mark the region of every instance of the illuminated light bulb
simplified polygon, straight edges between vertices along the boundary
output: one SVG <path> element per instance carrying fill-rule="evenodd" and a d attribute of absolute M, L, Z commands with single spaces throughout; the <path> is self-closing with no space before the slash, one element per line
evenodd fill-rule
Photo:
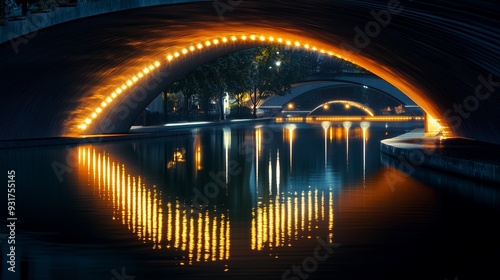
<path fill-rule="evenodd" d="M 297 40 L 295 43 L 295 46 L 299 47 L 300 45 L 300 44 Z"/>
<path fill-rule="evenodd" d="M 96 112 L 99 113 L 103 110 L 99 107 L 97 109 L 96 107 Z"/>
<path fill-rule="evenodd" d="M 236 41 L 237 39 L 237 37 L 236 36 L 232 36 L 231 39 L 232 41 Z"/>
<path fill-rule="evenodd" d="M 312 48 L 315 52 L 317 49 L 316 47 L 312 47 Z"/>
<path fill-rule="evenodd" d="M 113 92 L 111 96 L 112 98 L 116 98 L 117 96 L 117 94 Z"/>
<path fill-rule="evenodd" d="M 187 54 L 188 52 L 188 51 L 185 47 L 182 51 L 183 54 Z"/>
<path fill-rule="evenodd" d="M 264 36 L 260 36 L 260 40 L 263 41 L 267 40 L 266 39 Z"/>
<path fill-rule="evenodd" d="M 213 42 L 213 44 L 218 44 L 219 42 L 219 40 L 218 39 L 214 39 Z"/>
<path fill-rule="evenodd" d="M 101 104 L 101 108 L 102 106 L 103 108 L 107 106 L 107 103 L 103 101 Z"/>
<path fill-rule="evenodd" d="M 244 35 L 242 36 L 241 37 L 242 40 L 246 40 L 248 38 Z"/>
<path fill-rule="evenodd" d="M 112 100 L 111 97 L 107 97 L 106 101 L 109 103 L 111 103 Z"/>
<path fill-rule="evenodd" d="M 223 37 L 222 40 L 222 42 L 226 43 L 228 40 L 226 37 Z"/>
<path fill-rule="evenodd" d="M 121 88 L 117 88 L 116 91 L 116 93 L 121 94 L 122 93 L 122 89 Z"/>
<path fill-rule="evenodd" d="M 160 66 L 160 62 L 159 61 L 155 61 L 154 64 L 157 68 L 158 67 Z"/>
<path fill-rule="evenodd" d="M 333 56 L 333 52 L 332 53 L 331 51 L 327 53 L 331 56 Z"/>
<path fill-rule="evenodd" d="M 93 118 L 96 118 L 97 116 L 97 114 L 95 112 L 91 114 L 92 119 Z"/>
<path fill-rule="evenodd" d="M 252 35 L 250 36 L 251 40 L 255 40 L 256 38 L 256 36 L 254 35 Z"/>
<path fill-rule="evenodd" d="M 152 70 L 155 68 L 153 65 L 149 65 L 149 69 Z"/>
<path fill-rule="evenodd" d="M 307 49 L 309 49 L 309 44 L 305 44 L 304 47 Z"/>
<path fill-rule="evenodd" d="M 196 50 L 195 49 L 195 47 L 193 46 L 191 46 L 188 48 L 192 51 Z"/>
<path fill-rule="evenodd" d="M 325 53 L 325 51 L 323 49 L 319 52 L 324 53 Z"/>
<path fill-rule="evenodd" d="M 141 78 L 144 76 L 142 72 L 140 72 L 139 74 L 138 72 L 138 77 Z"/>
<path fill-rule="evenodd" d="M 200 42 L 197 46 L 198 50 L 199 49 L 203 48 L 203 46 Z"/>
<path fill-rule="evenodd" d="M 91 123 L 91 119 L 87 118 L 86 117 L 85 122 L 86 124 L 90 124 Z"/>
<path fill-rule="evenodd" d="M 174 55 L 175 57 L 179 57 L 181 55 L 177 52 L 175 52 Z"/>
<path fill-rule="evenodd" d="M 127 80 L 127 82 L 126 82 L 128 86 L 131 86 L 133 84 L 131 80 Z"/>
<path fill-rule="evenodd" d="M 283 42 L 283 39 L 282 38 L 278 38 L 278 42 L 281 43 Z"/>
<path fill-rule="evenodd" d="M 138 80 L 137 76 L 135 76 L 132 78 L 133 82 L 137 82 Z"/>
<path fill-rule="evenodd" d="M 85 130 L 87 127 L 87 125 L 83 124 L 79 127 L 83 130 Z"/>
<path fill-rule="evenodd" d="M 274 37 L 270 36 L 272 37 L 269 37 L 269 41 L 273 42 L 274 41 Z"/>
<path fill-rule="evenodd" d="M 210 41 L 206 41 L 205 44 L 206 46 L 210 46 L 211 44 L 211 42 Z"/>
<path fill-rule="evenodd" d="M 287 46 L 288 45 L 291 45 L 291 41 L 287 40 L 289 41 L 286 41 Z"/>
<path fill-rule="evenodd" d="M 149 73 L 149 69 L 147 67 L 143 69 L 143 73 L 145 74 Z"/>
<path fill-rule="evenodd" d="M 122 90 L 124 90 L 128 87 L 124 84 L 121 86 Z"/>

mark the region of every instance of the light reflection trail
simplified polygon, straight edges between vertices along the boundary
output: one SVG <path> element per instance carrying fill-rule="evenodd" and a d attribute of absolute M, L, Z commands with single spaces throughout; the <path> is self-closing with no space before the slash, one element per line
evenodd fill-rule
<path fill-rule="evenodd" d="M 252 210 L 251 233 L 251 249 L 259 251 L 271 248 L 293 246 L 293 242 L 300 239 L 317 237 L 321 236 L 320 229 L 328 229 L 327 235 L 333 240 L 334 211 L 333 194 L 331 190 L 323 191 L 318 189 L 291 193 L 283 193 L 267 199 L 261 198 Z"/>
<path fill-rule="evenodd" d="M 230 224 L 228 210 L 207 209 L 194 214 L 194 208 L 181 202 L 177 199 L 173 201 L 165 201 L 160 190 L 155 186 L 147 186 L 145 179 L 140 176 L 134 176 L 128 172 L 125 165 L 115 160 L 107 153 L 98 151 L 93 147 L 78 147 L 79 171 L 81 180 L 86 182 L 94 195 L 109 203 L 112 210 L 112 219 L 120 222 L 137 236 L 138 240 L 151 246 L 152 249 L 168 249 L 172 248 L 182 250 L 186 257 L 187 264 L 203 261 L 219 261 L 228 260 L 230 255 Z M 180 265 L 186 264 L 181 260 Z"/>

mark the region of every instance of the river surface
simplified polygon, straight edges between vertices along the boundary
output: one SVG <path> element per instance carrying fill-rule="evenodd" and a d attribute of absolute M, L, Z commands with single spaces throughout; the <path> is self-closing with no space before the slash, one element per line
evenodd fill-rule
<path fill-rule="evenodd" d="M 305 124 L 243 124 L 187 128 L 167 137 L 65 146 L 1 150 L 1 170 L 16 170 L 15 273 L 7 271 L 10 248 L 6 241 L 8 233 L 2 226 L 2 279 L 136 279 L 459 279 L 500 279 L 500 246 L 499 191 L 494 187 L 421 168 L 396 170 L 405 164 L 379 153 L 380 140 L 397 136 L 410 130 L 414 124 L 376 123 L 365 129 L 355 122 L 348 130 L 341 123 L 328 126 Z M 6 211 L 2 210 L 2 221 L 6 221 Z"/>

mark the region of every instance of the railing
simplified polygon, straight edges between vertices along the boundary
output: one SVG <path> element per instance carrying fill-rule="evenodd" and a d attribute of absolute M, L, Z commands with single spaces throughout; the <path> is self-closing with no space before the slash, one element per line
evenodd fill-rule
<path fill-rule="evenodd" d="M 22 0 L 0 0 L 0 43 L 11 41 L 15 46 L 17 37 L 23 40 L 22 36 L 38 31 L 40 29 L 72 20 L 118 11 L 143 7 L 190 2 L 201 2 L 210 0 L 27 0 L 23 8 Z"/>

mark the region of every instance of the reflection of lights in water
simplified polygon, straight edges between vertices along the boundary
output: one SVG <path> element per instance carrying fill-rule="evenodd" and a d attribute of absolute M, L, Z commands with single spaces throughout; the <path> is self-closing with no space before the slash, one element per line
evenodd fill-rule
<path fill-rule="evenodd" d="M 328 223 L 328 232 L 330 239 L 333 235 L 333 225 L 334 221 L 333 202 L 333 195 L 330 191 L 309 190 L 287 195 L 278 195 L 265 201 L 259 200 L 256 206 L 252 209 L 251 234 L 251 249 L 260 251 L 269 248 L 293 246 L 292 241 L 304 238 L 313 238 L 314 234 L 319 235 L 322 233 L 315 233 L 315 231 L 321 228 L 326 228 L 321 226 L 322 223 Z"/>
<path fill-rule="evenodd" d="M 284 127 L 287 129 L 288 129 L 289 133 L 288 135 L 290 151 L 289 149 L 290 167 L 291 170 L 292 168 L 293 159 L 292 161 L 293 148 L 293 131 L 295 130 L 296 126 L 295 124 L 288 124 Z"/>
<path fill-rule="evenodd" d="M 105 201 L 109 201 L 112 208 L 112 219 L 119 221 L 137 236 L 140 242 L 151 244 L 153 249 L 175 248 L 184 251 L 187 257 L 187 263 L 191 264 L 195 261 L 205 261 L 228 260 L 230 247 L 230 224 L 227 211 L 223 212 L 212 209 L 207 209 L 195 214 L 192 206 L 183 204 L 177 199 L 173 202 L 164 202 L 160 191 L 155 186 L 147 187 L 142 176 L 134 176 L 127 172 L 125 165 L 114 161 L 105 153 L 98 152 L 93 148 L 80 147 L 78 151 L 80 174 L 87 181 L 89 186 L 93 188 L 95 194 Z"/>
<path fill-rule="evenodd" d="M 330 128 L 331 123 L 327 121 L 323 121 L 321 124 L 322 128 L 323 126 L 325 136 L 324 145 L 324 154 L 325 168 L 327 164 L 327 134 L 328 128 Z"/>
<path fill-rule="evenodd" d="M 269 190 L 269 194 L 272 195 L 272 173 L 273 175 L 272 168 L 272 162 L 271 158 L 272 158 L 271 154 L 271 150 L 269 153 L 268 170 L 268 176 Z"/>
<path fill-rule="evenodd" d="M 277 150 L 276 159 L 276 178 L 277 190 L 277 194 L 280 194 L 280 162 L 279 153 L 279 149 Z"/>
<path fill-rule="evenodd" d="M 182 149 L 176 148 L 176 149 L 173 154 L 172 159 L 172 160 L 168 162 L 167 167 L 169 169 L 174 167 L 177 163 L 181 162 L 185 162 L 185 155 L 186 151 L 183 147 Z"/>
<path fill-rule="evenodd" d="M 343 124 L 344 129 L 345 127 L 346 133 L 346 162 L 347 168 L 348 168 L 349 144 L 349 131 L 352 125 L 352 122 L 348 121 L 344 121 Z"/>
<path fill-rule="evenodd" d="M 370 126 L 370 123 L 368 122 L 361 122 L 360 125 L 361 129 L 362 127 L 363 137 L 363 180 L 364 184 L 365 182 L 366 176 L 365 178 L 366 172 L 366 146 L 367 134 L 367 130 Z"/>
<path fill-rule="evenodd" d="M 229 175 L 228 173 L 229 169 L 228 162 L 229 164 L 229 151 L 231 144 L 231 129 L 226 127 L 224 127 L 223 130 L 223 142 L 225 154 L 225 176 L 226 184 L 228 183 Z M 227 187 L 226 190 L 227 192 Z"/>

